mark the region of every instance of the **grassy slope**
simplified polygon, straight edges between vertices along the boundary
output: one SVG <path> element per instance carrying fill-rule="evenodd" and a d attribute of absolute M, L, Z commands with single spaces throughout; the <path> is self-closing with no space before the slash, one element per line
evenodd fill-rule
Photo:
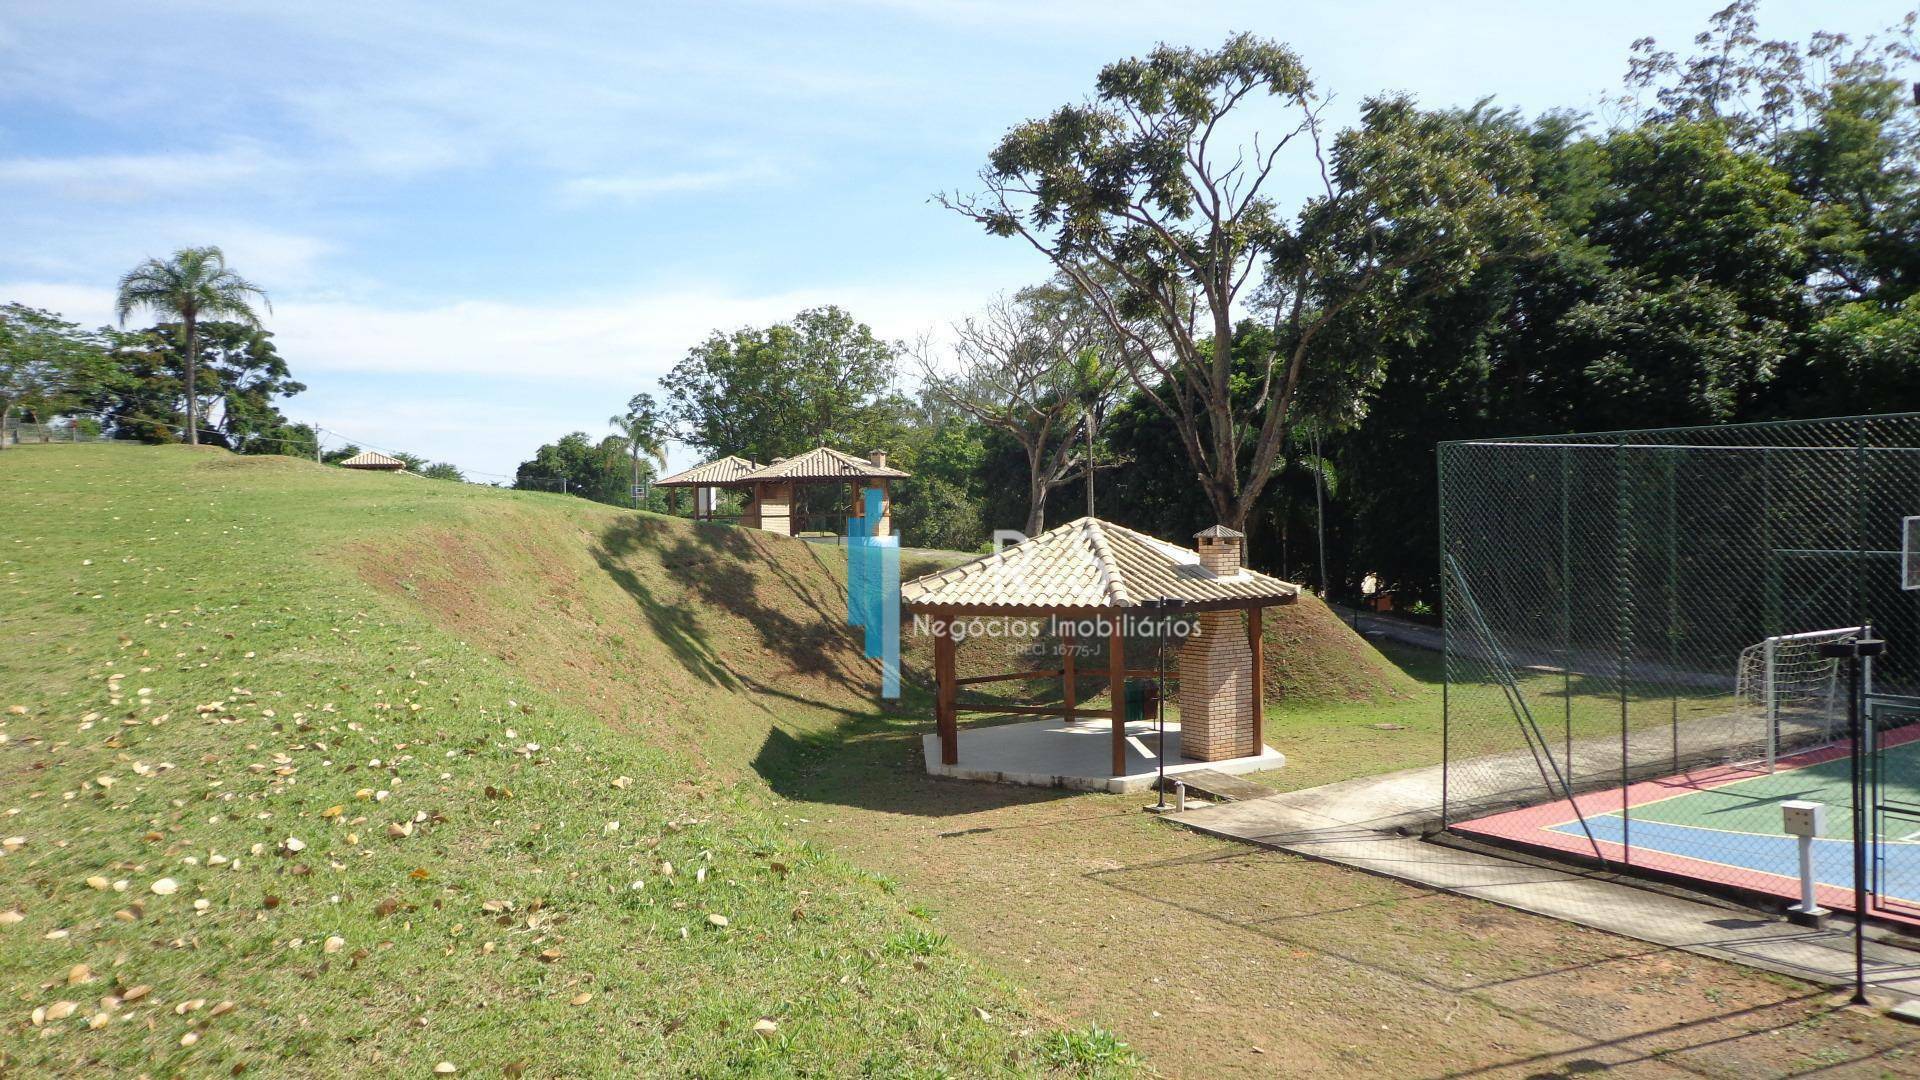
<path fill-rule="evenodd" d="M 0 862 L 0 907 L 23 917 L 0 928 L 0 1072 L 107 1070 L 206 1075 L 245 1064 L 270 1073 L 425 1073 L 444 1058 L 467 1074 L 576 1075 L 624 1068 L 663 1073 L 1042 1069 L 1044 1059 L 1019 996 L 972 967 L 877 880 L 797 840 L 765 796 L 703 768 L 690 747 L 736 760 L 755 748 L 725 743 L 724 731 L 767 732 L 774 711 L 805 728 L 859 707 L 833 643 L 808 636 L 812 616 L 764 625 L 777 590 L 826 603 L 832 579 L 785 556 L 750 572 L 738 537 L 569 501 L 186 449 L 38 447 L 0 453 L 0 503 L 11 531 L 0 543 L 0 689 L 0 836 L 23 838 Z M 765 631 L 756 639 L 691 613 L 669 577 L 709 581 L 701 601 Z M 76 1012 L 36 1027 L 30 1013 L 65 1000 Z M 749 1033 L 762 1016 L 779 1024 L 773 1039 Z"/>

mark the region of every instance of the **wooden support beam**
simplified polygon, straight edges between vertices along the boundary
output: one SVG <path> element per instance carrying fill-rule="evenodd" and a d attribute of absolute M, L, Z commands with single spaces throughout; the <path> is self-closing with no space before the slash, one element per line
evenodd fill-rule
<path fill-rule="evenodd" d="M 1063 718 L 1070 722 L 1075 719 L 1076 707 L 1077 679 L 1075 651 L 1076 647 L 1076 640 L 1070 623 L 1062 625 L 1060 644 L 1062 651 L 1062 678 Z"/>
<path fill-rule="evenodd" d="M 935 658 L 937 693 L 936 706 L 937 729 L 941 746 L 941 761 L 947 765 L 954 765 L 958 763 L 956 692 L 954 681 L 955 661 L 955 643 L 950 633 L 940 632 L 935 635 Z M 936 630 L 945 631 L 946 627 L 941 625 Z"/>
<path fill-rule="evenodd" d="M 1126 674 L 1124 640 L 1121 630 L 1121 619 L 1115 617 L 1112 622 L 1109 663 L 1111 734 L 1111 776 L 1123 775 L 1125 770 L 1125 690 Z"/>
<path fill-rule="evenodd" d="M 1004 715 L 1036 715 L 1058 717 L 1064 715 L 1060 705 L 987 704 L 955 703 L 954 710 L 959 713 L 997 714 Z M 1082 709 L 1076 708 L 1071 719 L 1097 719 L 1107 715 L 1105 711 L 1094 709 Z"/>
<path fill-rule="evenodd" d="M 1065 673 L 1060 669 L 1021 671 L 969 677 L 955 680 L 956 685 L 963 686 L 976 684 L 1019 679 L 1043 679 L 1060 678 Z"/>
<path fill-rule="evenodd" d="M 1253 755 L 1264 753 L 1264 663 L 1262 621 L 1262 607 L 1248 608 L 1247 620 L 1251 658 L 1251 688 L 1253 748 L 1248 752 Z"/>

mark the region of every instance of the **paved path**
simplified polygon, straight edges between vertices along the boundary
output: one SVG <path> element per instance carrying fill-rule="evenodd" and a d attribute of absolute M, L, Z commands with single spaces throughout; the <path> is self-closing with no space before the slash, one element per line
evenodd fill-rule
<path fill-rule="evenodd" d="M 1170 819 L 1202 832 L 1274 848 L 1639 939 L 1826 984 L 1850 986 L 1853 975 L 1852 943 L 1845 928 L 1812 931 L 1732 904 L 1675 896 L 1602 872 L 1540 865 L 1424 841 L 1410 834 L 1433 822 L 1438 801 L 1438 768 L 1413 770 L 1188 811 Z M 1868 944 L 1868 978 L 1877 991 L 1902 1000 L 1920 999 L 1920 952 L 1871 940 Z"/>
<path fill-rule="evenodd" d="M 1566 670 L 1610 681 L 1619 676 L 1621 659 L 1616 650 L 1585 647 L 1565 652 L 1557 644 L 1501 639 L 1502 658 L 1517 671 L 1555 673 Z M 1445 638 L 1440 627 L 1381 613 L 1360 611 L 1341 605 L 1329 605 L 1339 617 L 1364 637 L 1381 638 L 1436 652 L 1444 650 Z M 1691 688 L 1733 694 L 1735 681 L 1734 658 L 1728 658 L 1724 670 L 1699 671 L 1672 666 L 1646 655 L 1629 657 L 1627 675 L 1634 683 Z M 1471 639 L 1457 635 L 1453 643 L 1456 655 L 1477 659 L 1479 647 Z"/>

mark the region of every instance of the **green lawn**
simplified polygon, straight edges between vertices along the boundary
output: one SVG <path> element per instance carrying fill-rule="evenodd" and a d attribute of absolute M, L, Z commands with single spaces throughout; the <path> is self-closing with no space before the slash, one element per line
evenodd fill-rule
<path fill-rule="evenodd" d="M 464 1075 L 749 1075 L 1039 1072 L 1089 1059 L 1009 987 L 979 972 L 881 881 L 798 839 L 764 790 L 718 776 L 638 727 L 619 729 L 563 688 L 565 655 L 533 672 L 435 626 L 418 606 L 364 581 L 357 558 L 422 536 L 487 536 L 544 515 L 587 537 L 631 517 L 575 500 L 192 450 L 101 445 L 0 451 L 0 621 L 8 644 L 0 659 L 0 963 L 0 1073 L 426 1075 L 444 1060 Z M 680 654 L 611 636 L 608 662 L 695 665 L 685 614 L 667 605 L 645 611 Z M 765 711 L 739 688 L 716 684 L 686 709 Z M 451 556 L 440 569 L 450 587 L 489 588 Z M 550 612 L 531 614 L 513 641 L 539 634 Z"/>

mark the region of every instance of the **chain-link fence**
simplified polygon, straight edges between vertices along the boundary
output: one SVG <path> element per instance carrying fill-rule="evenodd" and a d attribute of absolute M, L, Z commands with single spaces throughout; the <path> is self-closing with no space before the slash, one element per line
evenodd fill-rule
<path fill-rule="evenodd" d="M 99 423 L 65 419 L 52 423 L 25 422 L 9 419 L 0 430 L 0 446 L 6 446 L 108 441 Z"/>
<path fill-rule="evenodd" d="M 1906 729 L 1920 696 L 1920 592 L 1902 589 L 1902 520 L 1920 513 L 1920 414 L 1445 443 L 1439 448 L 1446 682 L 1444 815 L 1463 831 L 1699 878 L 1700 864 L 1718 864 L 1723 882 L 1779 894 L 1797 886 L 1796 841 L 1782 830 L 1780 802 L 1798 798 L 1828 801 L 1822 882 L 1851 881 L 1851 794 L 1843 674 L 1818 646 L 1872 629 L 1889 644 L 1871 669 L 1870 699 L 1881 724 L 1881 771 L 1920 805 L 1920 741 L 1914 768 L 1904 771 Z M 1876 851 L 1876 870 L 1901 874 L 1913 850 L 1912 881 L 1898 885 L 1920 902 L 1920 847 L 1890 836 Z"/>

